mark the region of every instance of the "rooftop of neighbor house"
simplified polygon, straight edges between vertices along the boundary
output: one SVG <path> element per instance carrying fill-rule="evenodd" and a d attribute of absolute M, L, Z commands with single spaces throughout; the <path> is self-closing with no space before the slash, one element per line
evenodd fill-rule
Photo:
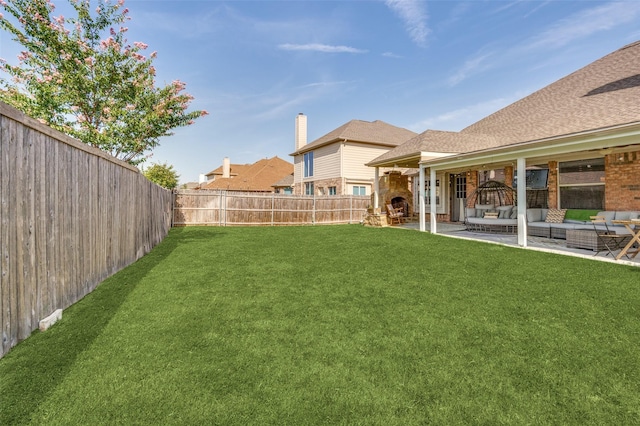
<path fill-rule="evenodd" d="M 271 186 L 280 188 L 283 187 L 289 187 L 293 186 L 294 182 L 294 177 L 293 173 L 291 174 L 286 176 L 277 182 L 276 182 Z"/>
<path fill-rule="evenodd" d="M 300 154 L 328 144 L 344 141 L 365 143 L 370 144 L 391 147 L 395 147 L 405 142 L 416 135 L 416 133 L 407 129 L 391 125 L 385 122 L 378 120 L 372 122 L 360 120 L 352 120 L 319 138 L 301 147 L 291 155 Z"/>
<path fill-rule="evenodd" d="M 230 176 L 236 176 L 242 173 L 252 166 L 252 164 L 230 164 Z M 223 175 L 224 166 L 222 165 L 204 175 L 209 179 L 216 178 Z"/>
<path fill-rule="evenodd" d="M 640 40 L 623 47 L 474 123 L 458 132 L 448 132 L 428 130 L 410 139 L 405 143 L 373 160 L 370 165 L 410 156 L 422 152 L 446 153 L 459 154 L 539 141 L 640 123 Z"/>
<path fill-rule="evenodd" d="M 229 177 L 224 177 L 224 165 L 214 170 L 207 175 L 215 175 L 215 180 L 209 182 L 202 185 L 200 189 L 213 189 L 243 191 L 273 192 L 273 184 L 292 174 L 294 168 L 293 164 L 276 156 L 266 159 L 262 159 L 252 164 L 240 165 L 240 167 L 230 164 L 230 170 Z M 216 172 L 220 169 L 220 173 Z"/>

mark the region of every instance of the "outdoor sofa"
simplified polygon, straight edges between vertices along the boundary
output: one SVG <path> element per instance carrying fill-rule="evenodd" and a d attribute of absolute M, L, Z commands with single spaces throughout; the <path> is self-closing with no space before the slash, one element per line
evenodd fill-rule
<path fill-rule="evenodd" d="M 517 232 L 517 206 L 508 205 L 504 206 L 495 206 L 491 204 L 476 204 L 474 208 L 465 208 L 465 223 L 467 230 L 483 232 Z"/>
<path fill-rule="evenodd" d="M 567 210 L 553 209 L 533 208 L 527 210 L 527 225 L 528 235 L 559 239 L 566 239 L 566 231 L 570 229 L 575 230 L 594 230 L 594 226 L 590 218 L 592 216 L 601 216 L 605 218 L 607 228 L 617 234 L 629 234 L 628 230 L 622 225 L 617 225 L 612 223 L 613 220 L 623 220 L 636 219 L 640 216 L 640 212 L 634 211 L 606 211 L 584 210 Z M 596 225 L 597 229 L 605 231 L 605 225 Z"/>
<path fill-rule="evenodd" d="M 614 225 L 611 220 L 623 220 L 636 219 L 640 217 L 640 212 L 632 211 L 567 210 L 537 208 L 529 208 L 527 212 L 527 235 L 558 239 L 566 239 L 566 231 L 570 229 L 579 230 L 594 230 L 594 226 L 591 220 L 591 216 L 600 216 L 604 217 L 610 230 L 620 234 L 629 234 L 628 230 L 622 225 Z M 465 208 L 465 223 L 468 230 L 482 232 L 517 232 L 517 206 L 496 206 L 489 204 L 476 204 L 474 208 Z M 606 230 L 603 224 L 596 227 L 601 230 Z"/>

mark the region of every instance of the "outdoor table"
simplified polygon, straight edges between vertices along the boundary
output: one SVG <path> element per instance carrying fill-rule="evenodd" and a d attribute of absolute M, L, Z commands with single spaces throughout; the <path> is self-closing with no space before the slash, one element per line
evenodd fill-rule
<path fill-rule="evenodd" d="M 632 259 L 635 258 L 640 251 L 640 247 L 636 249 L 631 251 L 632 246 L 637 242 L 639 246 L 640 246 L 640 220 L 636 219 L 629 220 L 612 220 L 612 224 L 619 224 L 624 225 L 629 232 L 631 234 L 632 238 L 616 257 L 618 261 L 621 257 L 626 255 Z M 631 225 L 637 225 L 635 230 Z"/>

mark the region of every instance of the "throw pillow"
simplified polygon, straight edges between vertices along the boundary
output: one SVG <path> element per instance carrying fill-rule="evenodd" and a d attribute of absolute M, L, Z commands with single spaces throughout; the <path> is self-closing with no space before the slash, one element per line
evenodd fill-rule
<path fill-rule="evenodd" d="M 503 219 L 507 219 L 510 217 L 513 206 L 508 205 L 510 206 L 499 206 L 495 208 L 498 210 L 499 214 L 498 218 Z"/>
<path fill-rule="evenodd" d="M 566 212 L 566 209 L 549 209 L 545 220 L 546 223 L 563 223 Z"/>

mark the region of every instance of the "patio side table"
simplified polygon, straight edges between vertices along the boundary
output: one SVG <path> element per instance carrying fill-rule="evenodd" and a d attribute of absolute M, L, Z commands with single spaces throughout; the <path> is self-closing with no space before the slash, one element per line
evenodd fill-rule
<path fill-rule="evenodd" d="M 596 234 L 595 230 L 576 230 L 568 229 L 566 232 L 566 247 L 578 248 L 587 249 L 595 251 L 600 251 L 605 249 L 605 247 Z"/>

